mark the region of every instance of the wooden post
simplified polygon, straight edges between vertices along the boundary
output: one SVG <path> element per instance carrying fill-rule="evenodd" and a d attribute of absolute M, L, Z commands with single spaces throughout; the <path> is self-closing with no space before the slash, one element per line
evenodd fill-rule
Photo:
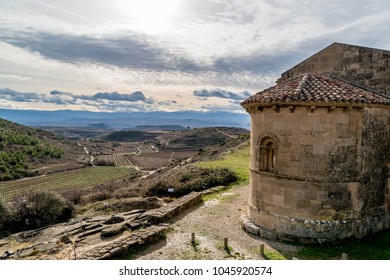
<path fill-rule="evenodd" d="M 225 250 L 228 249 L 228 238 L 224 238 L 224 248 Z"/>
<path fill-rule="evenodd" d="M 342 260 L 348 260 L 348 256 L 347 253 L 342 253 Z"/>
<path fill-rule="evenodd" d="M 264 243 L 261 243 L 260 246 L 260 255 L 263 256 L 264 256 Z"/>
<path fill-rule="evenodd" d="M 195 233 L 191 233 L 191 243 L 194 244 L 195 244 Z"/>

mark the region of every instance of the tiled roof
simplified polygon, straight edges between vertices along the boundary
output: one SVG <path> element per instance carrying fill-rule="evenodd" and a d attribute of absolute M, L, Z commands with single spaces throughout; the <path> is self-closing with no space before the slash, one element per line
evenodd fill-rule
<path fill-rule="evenodd" d="M 241 103 L 242 106 L 247 107 L 258 104 L 293 103 L 315 102 L 316 103 L 344 103 L 375 104 L 390 105 L 390 96 L 378 93 L 372 90 L 350 82 L 334 77 L 308 73 L 290 79 L 260 92 L 248 98 L 248 99 Z"/>

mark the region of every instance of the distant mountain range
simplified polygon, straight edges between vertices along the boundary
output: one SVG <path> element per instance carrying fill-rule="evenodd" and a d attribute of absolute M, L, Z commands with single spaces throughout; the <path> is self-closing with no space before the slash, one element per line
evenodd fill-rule
<path fill-rule="evenodd" d="M 248 114 L 241 114 L 226 112 L 207 112 L 189 111 L 167 112 L 101 112 L 79 111 L 66 110 L 52 111 L 26 110 L 16 110 L 0 109 L 0 117 L 17 123 L 29 126 L 51 126 L 74 127 L 83 127 L 98 123 L 102 123 L 114 129 L 127 129 L 139 126 L 162 125 L 176 125 L 194 128 L 222 126 L 250 128 L 250 118 Z"/>

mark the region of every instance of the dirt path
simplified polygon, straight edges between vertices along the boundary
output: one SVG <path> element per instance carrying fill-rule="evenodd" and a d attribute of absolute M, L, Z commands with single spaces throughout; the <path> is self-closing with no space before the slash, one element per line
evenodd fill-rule
<path fill-rule="evenodd" d="M 222 134 L 230 138 L 237 139 L 238 137 L 239 136 L 230 135 L 224 132 L 217 129 L 216 130 L 217 132 Z"/>
<path fill-rule="evenodd" d="M 260 243 L 265 243 L 265 247 L 267 252 L 284 251 L 293 251 L 294 247 L 277 242 L 270 242 L 246 233 L 240 227 L 239 220 L 242 213 L 245 213 L 247 204 L 249 186 L 243 186 L 241 187 L 234 187 L 221 193 L 213 195 L 205 200 L 203 204 L 180 215 L 172 222 L 172 226 L 165 239 L 133 255 L 131 259 L 142 259 L 146 260 L 159 259 L 169 260 L 176 259 L 260 259 L 259 251 Z M 223 250 L 224 238 L 228 238 L 230 251 Z M 197 245 L 191 245 L 191 233 L 195 233 Z"/>

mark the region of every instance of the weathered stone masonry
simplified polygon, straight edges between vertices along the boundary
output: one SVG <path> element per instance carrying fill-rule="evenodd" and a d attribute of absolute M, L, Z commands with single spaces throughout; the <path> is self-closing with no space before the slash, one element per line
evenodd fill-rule
<path fill-rule="evenodd" d="M 345 239 L 353 236 L 360 237 L 389 227 L 389 186 L 388 165 L 390 161 L 390 98 L 347 83 L 334 78 L 308 74 L 281 83 L 250 98 L 242 104 L 251 115 L 251 191 L 248 209 L 248 219 L 244 219 L 243 226 L 252 232 L 266 237 L 306 242 L 333 241 Z"/>
<path fill-rule="evenodd" d="M 308 72 L 327 75 L 331 74 L 371 88 L 383 93 L 390 94 L 390 51 L 346 44 L 336 42 L 322 50 L 295 66 L 281 74 L 280 78 L 277 82 L 279 83 L 288 79 Z"/>

